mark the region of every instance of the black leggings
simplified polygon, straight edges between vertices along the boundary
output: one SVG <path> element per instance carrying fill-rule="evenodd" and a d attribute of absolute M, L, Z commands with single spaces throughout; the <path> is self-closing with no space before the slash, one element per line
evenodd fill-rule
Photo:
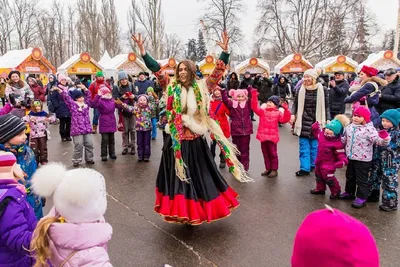
<path fill-rule="evenodd" d="M 59 130 L 60 135 L 62 139 L 66 138 L 70 138 L 71 119 L 71 118 L 72 117 L 65 117 L 61 118 L 58 119 L 60 119 Z"/>

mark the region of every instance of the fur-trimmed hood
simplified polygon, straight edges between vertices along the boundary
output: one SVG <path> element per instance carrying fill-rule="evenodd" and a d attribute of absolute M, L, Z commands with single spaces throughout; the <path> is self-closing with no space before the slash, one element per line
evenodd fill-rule
<path fill-rule="evenodd" d="M 377 76 L 372 76 L 374 77 L 371 77 L 366 80 L 361 82 L 362 83 L 352 85 L 349 90 L 352 93 L 359 90 L 359 89 L 367 83 L 370 82 L 374 82 L 378 84 L 378 86 L 386 86 L 388 84 L 387 81 Z"/>

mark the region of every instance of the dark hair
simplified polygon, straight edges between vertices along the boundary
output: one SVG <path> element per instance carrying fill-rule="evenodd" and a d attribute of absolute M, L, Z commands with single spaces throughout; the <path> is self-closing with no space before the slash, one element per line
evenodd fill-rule
<path fill-rule="evenodd" d="M 183 60 L 178 64 L 176 68 L 175 73 L 176 80 L 180 83 L 185 86 L 190 86 L 192 83 L 196 78 L 196 66 L 192 61 L 188 60 Z M 179 67 L 182 65 L 180 64 L 184 64 L 186 66 L 187 70 L 187 80 L 186 84 L 183 84 L 181 80 L 180 82 L 179 75 Z"/>

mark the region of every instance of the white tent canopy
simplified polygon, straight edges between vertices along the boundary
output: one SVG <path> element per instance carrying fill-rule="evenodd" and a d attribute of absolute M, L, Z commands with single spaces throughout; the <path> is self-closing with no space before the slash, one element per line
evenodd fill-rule
<path fill-rule="evenodd" d="M 107 69 L 108 66 L 110 61 L 111 61 L 111 58 L 108 52 L 109 51 L 105 51 L 102 57 L 98 63 L 100 65 L 105 69 Z"/>

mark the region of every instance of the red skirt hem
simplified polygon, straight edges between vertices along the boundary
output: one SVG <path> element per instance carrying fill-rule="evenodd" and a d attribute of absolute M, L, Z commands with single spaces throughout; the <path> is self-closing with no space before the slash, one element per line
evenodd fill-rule
<path fill-rule="evenodd" d="M 218 197 L 208 202 L 200 199 L 197 201 L 193 199 L 186 199 L 184 195 L 180 194 L 175 195 L 173 199 L 170 199 L 170 196 L 166 196 L 156 188 L 156 201 L 154 210 L 163 217 L 166 222 L 195 225 L 199 225 L 205 222 L 209 223 L 226 217 L 230 215 L 233 209 L 239 206 L 238 195 L 232 188 L 229 187 L 225 192 L 220 192 Z"/>

